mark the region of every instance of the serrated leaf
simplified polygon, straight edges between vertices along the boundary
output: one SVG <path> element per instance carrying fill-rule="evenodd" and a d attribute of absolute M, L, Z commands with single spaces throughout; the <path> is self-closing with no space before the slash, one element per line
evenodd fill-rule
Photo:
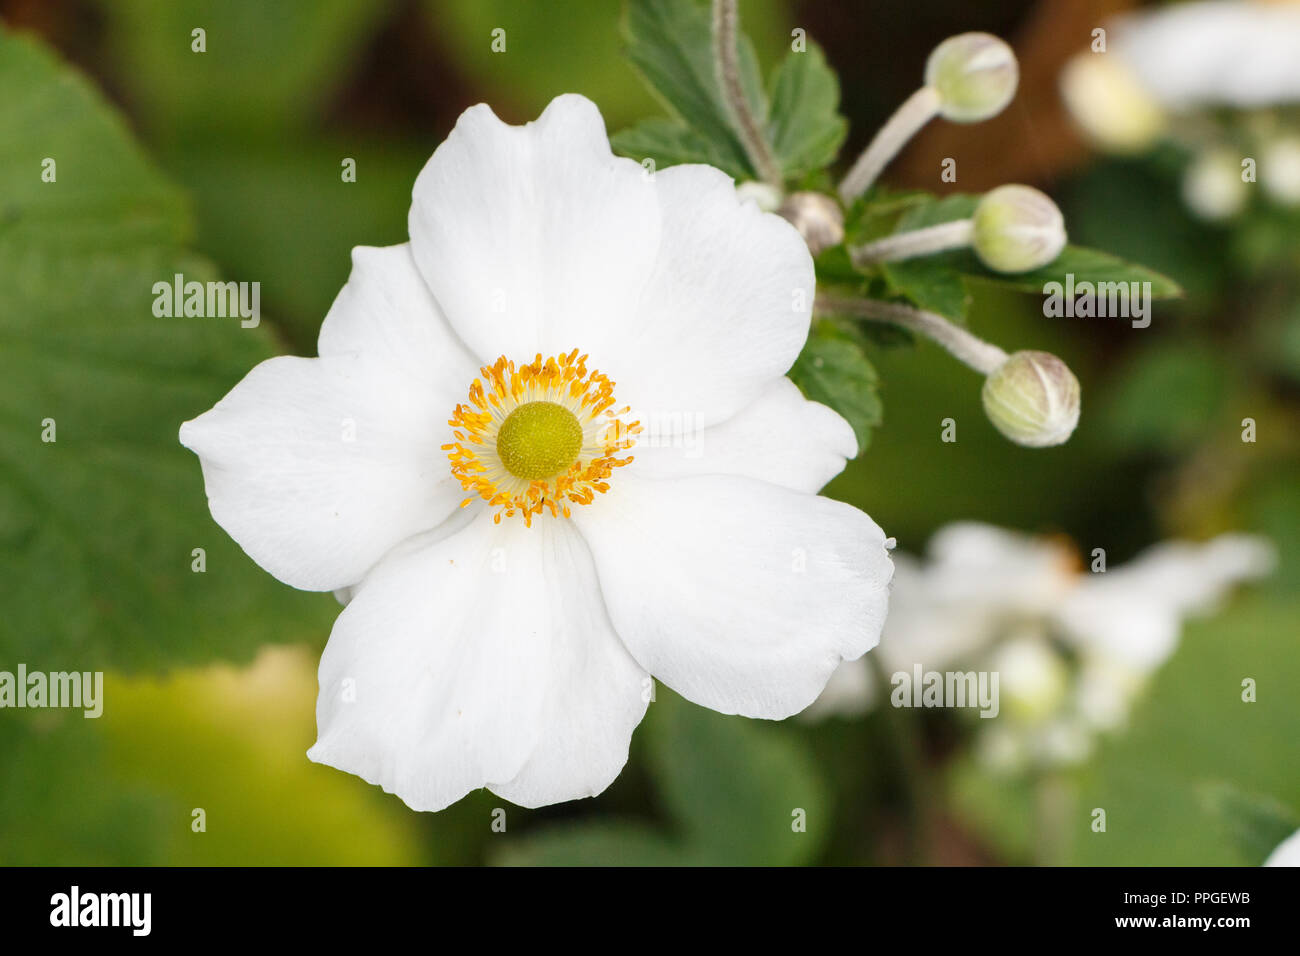
<path fill-rule="evenodd" d="M 903 296 L 918 308 L 941 315 L 958 323 L 965 323 L 971 299 L 964 277 L 944 263 L 935 261 L 933 257 L 919 257 L 914 259 L 882 264 L 881 271 L 894 295 Z"/>
<path fill-rule="evenodd" d="M 858 455 L 868 447 L 872 430 L 881 424 L 883 411 L 878 391 L 878 377 L 874 368 L 855 340 L 827 322 L 818 322 L 814 327 L 803 350 L 788 374 L 807 398 L 825 404 L 843 416 L 853 428 L 858 441 Z"/>
<path fill-rule="evenodd" d="M 659 99 L 680 123 L 710 144 L 711 153 L 717 157 L 713 164 L 736 178 L 754 178 L 756 174 L 732 125 L 716 78 L 712 49 L 711 15 L 708 5 L 691 0 L 629 0 L 623 28 L 628 42 L 626 54 Z M 753 46 L 742 34 L 737 42 L 742 88 L 759 123 L 765 123 L 769 111 Z"/>
<path fill-rule="evenodd" d="M 615 152 L 641 161 L 651 159 L 655 168 L 665 168 L 679 164 L 702 163 L 722 168 L 730 161 L 730 157 L 721 153 L 711 142 L 676 120 L 658 117 L 645 120 L 611 136 L 611 145 Z"/>
<path fill-rule="evenodd" d="M 848 123 L 838 112 L 840 93 L 838 78 L 827 64 L 823 52 L 809 40 L 805 52 L 790 52 L 773 77 L 768 137 L 774 152 L 786 176 L 792 177 L 825 167 L 835 160 L 847 133 Z"/>
<path fill-rule="evenodd" d="M 0 269 L 0 597 L 7 611 L 0 620 L 0 660 L 49 669 L 139 668 L 222 657 L 247 657 L 261 642 L 318 639 L 327 626 L 330 598 L 293 593 L 260 571 L 210 519 L 198 467 L 177 442 L 178 423 L 206 409 L 273 348 L 264 328 L 242 328 L 238 319 L 154 317 L 152 285 L 178 274 L 200 281 L 215 278 L 211 266 L 183 249 L 189 226 L 183 198 L 140 153 L 115 115 L 83 80 L 31 40 L 0 32 Z M 206 572 L 191 571 L 194 548 L 206 549 Z M 42 181 L 44 159 L 54 160 L 55 181 Z M 54 442 L 42 441 L 46 420 L 54 420 Z"/>

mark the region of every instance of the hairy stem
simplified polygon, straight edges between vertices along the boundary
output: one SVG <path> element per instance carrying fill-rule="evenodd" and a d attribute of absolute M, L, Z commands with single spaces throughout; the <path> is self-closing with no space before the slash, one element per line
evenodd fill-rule
<path fill-rule="evenodd" d="M 739 137 L 749 159 L 762 180 L 779 189 L 783 184 L 783 176 L 764 134 L 751 109 L 740 78 L 737 47 L 738 21 L 737 0 L 713 0 L 712 35 L 715 73 L 733 128 Z"/>
<path fill-rule="evenodd" d="M 856 299 L 836 297 L 819 294 L 815 302 L 815 310 L 823 314 L 832 313 L 845 314 L 868 320 L 889 322 L 901 326 L 935 341 L 961 362 L 987 376 L 1007 359 L 1007 353 L 1000 348 L 981 339 L 937 314 L 916 309 L 902 304 L 869 299 Z"/>
<path fill-rule="evenodd" d="M 886 122 L 856 161 L 839 186 L 839 193 L 847 207 L 871 186 L 884 168 L 921 127 L 937 114 L 940 104 L 939 93 L 926 85 L 910 96 Z"/>
<path fill-rule="evenodd" d="M 853 263 L 860 266 L 874 263 L 903 260 L 931 254 L 970 245 L 973 232 L 973 220 L 966 219 L 943 223 L 920 229 L 894 234 L 854 248 L 850 252 Z"/>

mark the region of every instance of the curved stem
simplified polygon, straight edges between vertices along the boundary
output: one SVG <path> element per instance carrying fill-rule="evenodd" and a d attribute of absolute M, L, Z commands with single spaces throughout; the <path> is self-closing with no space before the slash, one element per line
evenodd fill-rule
<path fill-rule="evenodd" d="M 881 262 L 896 261 L 922 256 L 970 245 L 974 228 L 972 219 L 951 221 L 920 229 L 897 233 L 851 249 L 850 254 L 854 264 L 860 266 Z"/>
<path fill-rule="evenodd" d="M 716 78 L 734 129 L 739 137 L 748 157 L 762 180 L 779 189 L 783 184 L 783 176 L 759 123 L 751 110 L 740 79 L 737 48 L 738 18 L 737 0 L 714 0 L 712 24 L 713 53 Z"/>
<path fill-rule="evenodd" d="M 887 164 L 916 132 L 937 114 L 940 104 L 939 93 L 926 85 L 910 96 L 886 122 L 856 161 L 839 186 L 839 193 L 846 206 L 850 204 L 870 187 Z"/>
<path fill-rule="evenodd" d="M 981 339 L 937 314 L 916 309 L 902 304 L 869 299 L 852 299 L 827 296 L 819 294 L 815 302 L 815 309 L 820 312 L 846 314 L 868 320 L 890 322 L 925 336 L 939 344 L 960 361 L 984 375 L 988 375 L 1009 357 L 1004 350 Z"/>

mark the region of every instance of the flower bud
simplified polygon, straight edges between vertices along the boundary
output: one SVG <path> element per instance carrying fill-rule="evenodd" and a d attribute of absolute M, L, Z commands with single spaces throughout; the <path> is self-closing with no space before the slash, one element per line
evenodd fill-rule
<path fill-rule="evenodd" d="M 759 181 L 746 181 L 736 186 L 737 197 L 741 200 L 753 200 L 763 212 L 775 212 L 782 200 L 782 193 L 778 188 L 767 183 Z"/>
<path fill-rule="evenodd" d="M 1300 136 L 1291 135 L 1274 140 L 1265 147 L 1260 162 L 1261 182 L 1265 190 L 1274 201 L 1287 206 L 1300 205 Z"/>
<path fill-rule="evenodd" d="M 1002 40 L 988 33 L 970 32 L 948 38 L 937 46 L 928 59 L 925 71 L 925 83 L 940 95 L 939 114 L 953 122 L 972 123 L 989 119 L 1002 111 L 1014 96 L 1018 82 L 1018 64 L 1012 49 Z"/>
<path fill-rule="evenodd" d="M 1248 187 L 1243 178 L 1240 158 L 1230 149 L 1216 149 L 1198 156 L 1185 173 L 1182 191 L 1184 202 L 1195 215 L 1205 220 L 1216 222 L 1231 218 L 1242 210 L 1248 198 Z"/>
<path fill-rule="evenodd" d="M 1065 363 L 1052 354 L 1036 351 L 1021 351 L 1013 354 L 989 374 L 983 386 L 982 399 L 987 417 L 1004 436 L 1017 444 L 1028 447 L 1047 447 L 1062 444 L 1070 437 L 1078 422 L 1081 402 L 1079 382 Z"/>
<path fill-rule="evenodd" d="M 986 266 L 995 271 L 1009 273 L 1027 272 L 1044 266 L 1056 259 L 1066 244 L 1067 237 L 1062 214 L 1053 201 L 1040 191 L 1024 185 L 1005 185 L 991 191 L 982 198 L 974 213 L 972 242 L 975 253 Z"/>
<path fill-rule="evenodd" d="M 839 203 L 831 197 L 817 192 L 805 191 L 790 194 L 781 204 L 776 213 L 791 223 L 804 238 L 813 257 L 825 249 L 840 243 L 844 237 L 844 216 Z"/>

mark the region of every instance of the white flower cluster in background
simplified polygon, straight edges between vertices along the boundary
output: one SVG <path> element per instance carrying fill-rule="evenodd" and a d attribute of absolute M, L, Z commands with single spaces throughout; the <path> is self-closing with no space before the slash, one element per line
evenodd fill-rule
<path fill-rule="evenodd" d="M 1095 572 L 1085 569 L 1073 547 L 1060 537 L 1029 536 L 980 523 L 962 522 L 946 526 L 933 536 L 924 562 L 896 552 L 890 615 L 876 651 L 885 674 L 939 671 L 997 672 L 1000 700 L 998 716 L 979 721 L 979 755 L 993 769 L 1012 772 L 1031 767 L 1077 763 L 1089 756 L 1097 733 L 1123 728 L 1131 707 L 1153 674 L 1176 649 L 1184 619 L 1211 611 L 1234 584 L 1268 574 L 1274 563 L 1274 549 L 1264 539 L 1231 533 L 1201 544 L 1177 541 L 1158 544 L 1122 566 Z M 876 687 L 864 660 L 841 665 L 808 717 L 864 713 L 889 694 Z"/>
<path fill-rule="evenodd" d="M 1215 1 L 1176 4 L 1122 16 L 1104 24 L 1104 39 L 1095 38 L 1093 48 L 1074 57 L 1061 73 L 1061 92 L 1076 123 L 1096 146 L 1114 153 L 1143 154 L 1164 139 L 1179 143 L 1192 157 L 1184 173 L 1183 197 L 1191 212 L 1210 221 L 1226 220 L 1245 210 L 1250 198 L 1250 185 L 1257 180 L 1269 202 L 1290 206 L 1300 205 L 1300 132 L 1285 109 L 1300 102 L 1300 3 Z"/>

